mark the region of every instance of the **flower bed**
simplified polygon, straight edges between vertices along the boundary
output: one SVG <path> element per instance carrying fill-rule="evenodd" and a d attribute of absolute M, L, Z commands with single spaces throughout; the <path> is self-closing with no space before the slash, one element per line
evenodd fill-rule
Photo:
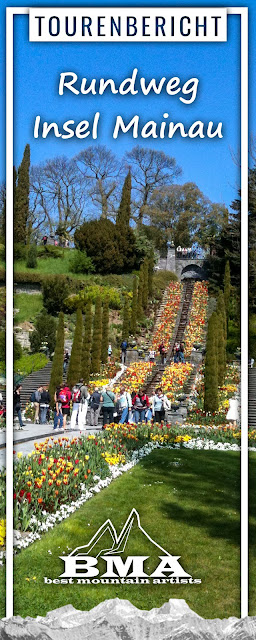
<path fill-rule="evenodd" d="M 163 343 L 167 348 L 170 343 L 175 325 L 181 299 L 181 283 L 177 282 L 172 282 L 168 288 L 168 295 L 166 303 L 161 316 L 159 324 L 153 336 L 152 341 L 152 347 L 157 350 L 159 344 Z"/>
<path fill-rule="evenodd" d="M 69 514 L 69 505 L 79 501 L 82 494 L 92 491 L 94 486 L 100 481 L 105 485 L 105 479 L 112 476 L 111 467 L 120 469 L 134 459 L 133 454 L 138 453 L 146 445 L 153 444 L 178 447 L 200 440 L 201 444 L 210 440 L 215 444 L 222 443 L 239 446 L 241 434 L 239 430 L 227 426 L 214 429 L 205 427 L 195 428 L 174 426 L 173 425 L 145 423 L 124 425 L 112 424 L 106 427 L 104 432 L 97 437 L 93 435 L 87 437 L 75 438 L 70 441 L 65 437 L 56 439 L 48 438 L 41 444 L 35 443 L 35 450 L 25 458 L 18 452 L 15 462 L 14 527 L 23 532 L 31 530 L 34 534 L 37 530 L 37 524 L 54 515 L 61 507 Z M 256 431 L 251 438 L 256 442 Z"/>
<path fill-rule="evenodd" d="M 205 331 L 208 296 L 208 288 L 206 282 L 196 282 L 194 288 L 192 299 L 192 303 L 189 321 L 187 325 L 184 337 L 186 355 L 190 355 L 194 344 L 201 344 L 205 342 Z"/>
<path fill-rule="evenodd" d="M 190 424 L 204 425 L 209 426 L 226 425 L 226 417 L 229 406 L 229 399 L 238 393 L 238 387 L 240 379 L 240 374 L 238 365 L 234 364 L 228 364 L 226 371 L 226 376 L 224 385 L 219 388 L 219 406 L 218 411 L 212 413 L 204 411 L 204 382 L 203 369 L 200 370 L 197 376 L 194 389 L 191 394 L 190 401 L 189 414 L 187 420 Z"/>
<path fill-rule="evenodd" d="M 182 391 L 185 383 L 188 379 L 192 371 L 193 367 L 190 363 L 172 363 L 171 365 L 166 367 L 162 378 L 161 385 L 163 391 L 171 401 L 175 400 Z"/>
<path fill-rule="evenodd" d="M 135 362 L 130 365 L 127 368 L 119 383 L 115 384 L 113 388 L 115 392 L 120 392 L 120 387 L 124 385 L 131 392 L 134 390 L 138 390 L 139 388 L 144 386 L 145 382 L 151 373 L 153 368 L 155 367 L 155 363 L 147 362 Z"/>

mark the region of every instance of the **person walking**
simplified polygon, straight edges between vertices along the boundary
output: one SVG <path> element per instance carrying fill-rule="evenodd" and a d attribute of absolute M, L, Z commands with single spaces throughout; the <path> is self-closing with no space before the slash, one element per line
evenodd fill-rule
<path fill-rule="evenodd" d="M 22 430 L 24 427 L 21 411 L 21 398 L 20 396 L 22 388 L 22 385 L 18 384 L 15 388 L 14 393 L 13 406 L 14 410 L 14 414 L 16 413 L 18 417 L 19 423 L 19 430 Z"/>
<path fill-rule="evenodd" d="M 43 389 L 41 385 L 37 388 L 37 390 L 31 393 L 30 400 L 32 402 L 35 409 L 35 424 L 39 424 L 39 414 L 40 406 L 41 394 Z"/>
<path fill-rule="evenodd" d="M 137 394 L 134 397 L 132 401 L 133 406 L 134 410 L 134 419 L 136 423 L 141 422 L 145 420 L 145 415 L 146 411 L 149 407 L 150 406 L 148 397 L 144 392 L 142 389 L 139 389 Z"/>
<path fill-rule="evenodd" d="M 179 354 L 179 361 L 183 363 L 185 363 L 185 359 L 184 352 L 185 346 L 183 342 L 180 343 Z"/>
<path fill-rule="evenodd" d="M 70 357 L 69 354 L 68 349 L 66 349 L 64 353 L 63 366 L 63 371 L 65 374 L 67 370 Z"/>
<path fill-rule="evenodd" d="M 72 411 L 70 427 L 73 431 L 76 427 L 76 422 L 78 422 L 78 429 L 82 430 L 86 430 L 86 419 L 88 407 L 89 393 L 87 388 L 84 384 L 83 379 L 80 379 L 79 383 L 74 386 L 72 390 Z"/>
<path fill-rule="evenodd" d="M 40 402 L 40 423 L 42 424 L 46 424 L 47 420 L 46 421 L 47 414 L 50 404 L 50 399 L 51 401 L 50 395 L 48 389 L 46 385 L 45 384 L 42 388 Z"/>
<path fill-rule="evenodd" d="M 121 349 L 121 362 L 124 366 L 126 361 L 126 356 L 127 348 L 128 344 L 126 340 L 123 340 L 120 347 Z"/>
<path fill-rule="evenodd" d="M 166 395 L 162 392 L 161 388 L 157 388 L 153 397 L 152 402 L 152 414 L 154 419 L 155 417 L 155 421 L 161 423 L 165 418 L 165 411 L 171 408 L 171 404 L 169 400 Z"/>
<path fill-rule="evenodd" d="M 67 426 L 66 427 L 67 416 L 70 416 L 70 406 L 71 396 L 72 398 L 71 392 L 68 386 L 64 384 L 60 386 L 59 398 L 60 403 L 61 401 L 61 408 L 63 416 L 63 429 L 66 430 Z"/>
<path fill-rule="evenodd" d="M 180 344 L 177 342 L 176 341 L 174 348 L 174 363 L 178 363 L 180 360 Z"/>
<path fill-rule="evenodd" d="M 59 399 L 60 387 L 59 385 L 56 389 L 54 396 L 55 406 L 54 425 L 54 430 L 57 429 L 62 429 L 63 427 L 63 423 L 62 404 L 60 400 Z"/>
<path fill-rule="evenodd" d="M 97 427 L 98 426 L 98 422 L 100 410 L 100 403 L 101 395 L 99 392 L 98 387 L 95 387 L 90 399 L 90 425 L 93 426 Z"/>
<path fill-rule="evenodd" d="M 121 387 L 120 391 L 120 395 L 118 399 L 119 404 L 119 408 L 121 412 L 121 417 L 119 421 L 120 425 L 121 424 L 127 423 L 131 414 L 132 408 L 132 401 L 130 393 L 126 391 L 125 387 Z"/>
<path fill-rule="evenodd" d="M 154 349 L 151 349 L 149 352 L 149 360 L 152 364 L 153 363 L 155 362 L 155 358 L 156 352 Z"/>
<path fill-rule="evenodd" d="M 165 363 L 166 355 L 166 351 L 164 343 L 162 342 L 159 346 L 159 351 L 161 358 L 161 364 L 164 365 Z"/>
<path fill-rule="evenodd" d="M 116 397 L 113 391 L 111 391 L 110 387 L 106 387 L 105 391 L 102 392 L 100 400 L 102 402 L 103 422 L 103 428 L 106 424 L 110 424 L 113 420 L 113 416 L 115 408 Z"/>

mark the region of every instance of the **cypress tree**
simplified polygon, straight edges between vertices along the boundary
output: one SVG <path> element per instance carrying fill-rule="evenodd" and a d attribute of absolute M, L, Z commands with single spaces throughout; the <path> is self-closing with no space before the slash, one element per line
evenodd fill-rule
<path fill-rule="evenodd" d="M 147 258 L 146 257 L 143 263 L 143 297 L 142 295 L 143 309 L 146 311 L 148 304 L 148 290 L 149 292 L 148 284 L 149 266 L 149 262 Z"/>
<path fill-rule="evenodd" d="M 61 385 L 63 378 L 63 364 L 64 342 L 64 313 L 60 312 L 59 314 L 57 331 L 56 336 L 56 343 L 55 350 L 53 358 L 49 390 L 51 398 L 51 405 L 54 406 L 54 394 L 57 386 Z"/>
<path fill-rule="evenodd" d="M 15 196 L 14 219 L 14 242 L 19 242 L 26 243 L 27 233 L 27 223 L 29 215 L 29 181 L 30 159 L 30 146 L 28 143 L 25 148 L 22 161 L 18 171 L 18 178 Z"/>
<path fill-rule="evenodd" d="M 123 316 L 122 335 L 122 340 L 124 340 L 128 341 L 130 328 L 130 308 L 129 301 L 128 297 L 126 297 L 123 309 Z"/>
<path fill-rule="evenodd" d="M 68 371 L 67 382 L 70 389 L 80 380 L 81 376 L 82 349 L 83 333 L 83 321 L 82 310 L 79 308 L 76 315 L 76 324 L 73 342 L 71 354 Z"/>
<path fill-rule="evenodd" d="M 222 290 L 221 289 L 218 296 L 216 312 L 218 313 L 221 318 L 222 323 L 223 327 L 224 344 L 223 348 L 224 368 L 224 377 L 225 379 L 226 365 L 226 355 L 227 333 L 227 323 L 226 312 L 224 294 Z"/>
<path fill-rule="evenodd" d="M 93 330 L 92 348 L 91 365 L 91 373 L 95 374 L 96 373 L 100 372 L 101 360 L 102 331 L 102 310 L 101 297 L 96 297 L 94 317 Z"/>
<path fill-rule="evenodd" d="M 91 353 L 92 335 L 92 314 L 91 301 L 88 301 L 86 305 L 85 311 L 84 334 L 82 352 L 81 378 L 83 377 L 84 382 L 88 384 L 90 376 Z"/>
<path fill-rule="evenodd" d="M 136 336 L 137 324 L 137 309 L 138 295 L 137 282 L 137 278 L 138 277 L 134 276 L 133 281 L 133 293 L 132 302 L 131 323 L 131 331 L 132 335 Z"/>
<path fill-rule="evenodd" d="M 131 174 L 130 169 L 124 181 L 119 209 L 118 210 L 116 220 L 116 224 L 124 231 L 128 229 L 130 221 L 131 213 Z"/>
<path fill-rule="evenodd" d="M 224 294 L 222 290 L 220 290 L 219 293 L 217 301 L 217 306 L 216 310 L 219 315 L 221 316 L 224 330 L 224 336 L 226 342 L 227 336 L 226 316 L 226 312 L 225 303 Z"/>
<path fill-rule="evenodd" d="M 143 264 L 141 264 L 139 274 L 138 292 L 137 299 L 137 317 L 138 321 L 141 321 L 143 317 L 144 313 L 143 312 L 143 287 L 144 281 Z"/>
<path fill-rule="evenodd" d="M 217 313 L 217 321 L 218 325 L 217 330 L 217 351 L 218 373 L 218 387 L 222 386 L 224 382 L 225 376 L 226 357 L 225 346 L 224 329 L 222 320 L 221 316 Z"/>
<path fill-rule="evenodd" d="M 218 405 L 219 401 L 218 396 L 218 376 L 217 353 L 217 335 L 218 327 L 217 314 L 213 313 L 210 318 L 208 324 L 206 347 L 205 367 L 204 376 L 204 410 L 207 412 L 214 412 L 218 410 Z"/>
<path fill-rule="evenodd" d="M 230 268 L 230 264 L 228 260 L 225 265 L 224 284 L 224 297 L 226 314 L 227 324 L 227 331 L 228 331 L 229 311 L 230 300 L 231 288 L 231 281 Z"/>
<path fill-rule="evenodd" d="M 154 253 L 152 252 L 149 259 L 148 264 L 148 291 L 149 299 L 152 300 L 153 296 L 153 277 L 155 261 L 154 258 Z"/>
<path fill-rule="evenodd" d="M 108 358 L 108 354 L 109 334 L 109 302 L 108 298 L 106 298 L 103 303 L 102 324 L 102 336 L 101 357 L 102 363 L 106 363 Z"/>

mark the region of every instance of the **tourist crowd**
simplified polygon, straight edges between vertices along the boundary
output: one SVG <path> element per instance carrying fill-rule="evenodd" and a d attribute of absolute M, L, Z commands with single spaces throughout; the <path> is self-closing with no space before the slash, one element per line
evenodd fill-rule
<path fill-rule="evenodd" d="M 153 419 L 157 422 L 164 420 L 166 412 L 171 408 L 170 401 L 159 386 L 150 399 L 145 390 L 141 389 L 130 391 L 127 385 L 123 385 L 118 393 L 114 392 L 109 385 L 100 389 L 96 386 L 91 394 L 83 380 L 81 379 L 71 390 L 65 382 L 56 388 L 53 401 L 54 407 L 54 429 L 67 429 L 67 418 L 70 417 L 70 430 L 80 429 L 85 432 L 88 419 L 91 426 L 98 426 L 100 412 L 103 417 L 103 425 L 113 422 L 125 423 L 129 422 L 136 423 Z M 31 393 L 30 400 L 34 408 L 34 424 L 45 424 L 51 420 L 51 398 L 49 392 L 48 385 L 40 385 Z M 24 428 L 21 409 L 21 395 L 22 385 L 18 384 L 14 391 L 14 412 L 18 417 L 20 430 Z M 185 362 L 183 342 L 176 342 L 173 349 L 173 354 L 174 363 Z M 167 349 L 162 341 L 158 348 L 162 364 L 166 365 Z M 127 343 L 124 339 L 121 345 L 121 361 L 124 366 L 126 359 Z M 69 354 L 67 349 L 64 354 L 63 369 L 66 373 L 69 361 Z M 149 352 L 149 359 L 153 364 L 157 352 L 152 348 Z M 108 358 L 111 359 L 112 348 L 109 343 Z M 86 416 L 90 410 L 90 415 Z"/>
<path fill-rule="evenodd" d="M 131 393 L 125 386 L 121 387 L 119 392 L 113 391 L 109 385 L 100 389 L 96 386 L 91 394 L 82 379 L 71 390 L 65 383 L 56 388 L 54 396 L 54 429 L 67 429 L 67 418 L 70 417 L 70 430 L 80 429 L 85 432 L 87 423 L 92 426 L 98 426 L 99 417 L 101 412 L 103 417 L 103 425 L 109 424 L 113 422 L 126 423 L 137 423 L 154 419 L 157 423 L 165 419 L 165 412 L 172 407 L 167 397 L 162 391 L 160 386 L 150 398 L 142 388 Z M 30 401 L 34 404 L 36 424 L 46 424 L 50 419 L 50 409 L 51 399 L 47 386 L 39 387 L 31 394 Z M 18 416 L 20 429 L 24 428 L 21 411 L 21 403 L 20 394 L 23 386 L 17 385 L 14 394 L 14 410 Z"/>

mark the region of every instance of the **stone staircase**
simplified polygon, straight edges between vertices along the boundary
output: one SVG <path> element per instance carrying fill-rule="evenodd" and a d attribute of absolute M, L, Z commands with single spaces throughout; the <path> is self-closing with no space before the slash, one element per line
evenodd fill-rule
<path fill-rule="evenodd" d="M 31 394 L 34 391 L 41 385 L 48 385 L 50 381 L 51 372 L 52 366 L 51 360 L 45 367 L 37 371 L 32 373 L 21 381 L 22 386 L 21 397 L 21 401 L 23 409 L 28 402 L 29 402 Z"/>
<path fill-rule="evenodd" d="M 172 340 L 167 355 L 167 360 L 166 365 L 157 365 L 155 369 L 151 379 L 146 386 L 146 392 L 149 397 L 152 396 L 156 388 L 161 385 L 162 378 L 165 368 L 170 362 L 172 359 L 172 355 L 174 344 L 178 342 L 182 341 L 185 331 L 189 316 L 191 306 L 193 290 L 194 290 L 194 281 L 188 280 L 189 281 L 184 281 L 182 298 L 179 312 L 177 318 L 175 328 L 173 334 Z"/>
<path fill-rule="evenodd" d="M 256 368 L 249 368 L 249 410 L 248 421 L 249 427 L 254 428 L 256 428 Z"/>
<path fill-rule="evenodd" d="M 183 293 L 181 303 L 180 311 L 178 314 L 172 340 L 169 349 L 167 356 L 167 362 L 171 362 L 173 355 L 173 348 L 176 342 L 181 342 L 184 338 L 184 336 L 189 317 L 192 301 L 192 297 L 194 288 L 195 280 L 185 280 L 183 287 Z"/>

